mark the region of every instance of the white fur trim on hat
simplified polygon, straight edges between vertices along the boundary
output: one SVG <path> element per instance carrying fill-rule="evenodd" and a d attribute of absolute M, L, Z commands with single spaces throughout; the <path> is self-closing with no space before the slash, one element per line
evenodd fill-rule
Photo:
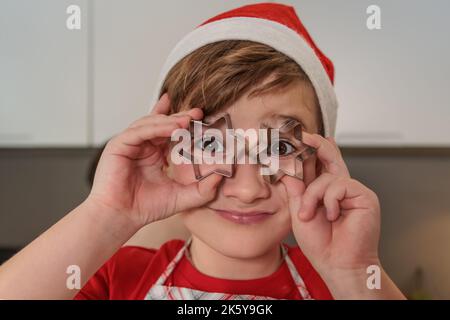
<path fill-rule="evenodd" d="M 247 17 L 237 17 L 235 18 L 228 18 L 212 22 L 199 27 L 188 34 L 176 45 L 169 55 L 165 63 L 158 79 L 152 105 L 156 103 L 160 95 L 163 83 L 168 73 L 174 65 L 186 56 L 202 46 L 212 43 L 224 40 L 248 40 L 265 44 L 273 48 L 286 55 L 298 63 L 308 76 L 314 86 L 320 105 L 323 120 L 325 137 L 330 136 L 334 136 L 335 132 L 338 103 L 333 86 L 323 66 L 314 51 L 302 37 L 291 29 L 281 24 L 266 19 Z"/>

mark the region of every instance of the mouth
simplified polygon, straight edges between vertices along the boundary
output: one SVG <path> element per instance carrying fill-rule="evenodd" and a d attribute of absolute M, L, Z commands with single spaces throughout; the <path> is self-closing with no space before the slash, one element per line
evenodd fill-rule
<path fill-rule="evenodd" d="M 274 214 L 273 212 L 261 211 L 242 212 L 242 211 L 229 210 L 211 209 L 220 216 L 230 221 L 240 224 L 253 224 L 261 222 L 269 218 Z"/>

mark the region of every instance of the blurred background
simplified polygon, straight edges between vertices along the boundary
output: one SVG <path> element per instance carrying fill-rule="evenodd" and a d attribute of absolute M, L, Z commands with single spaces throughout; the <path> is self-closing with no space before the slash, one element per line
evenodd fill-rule
<path fill-rule="evenodd" d="M 128 0 L 0 0 L 0 263 L 27 244 L 81 202 L 89 192 L 89 172 L 103 144 L 112 136 L 149 111 L 156 81 L 164 61 L 173 46 L 189 31 L 211 16 L 238 6 L 259 1 L 216 0 L 162 1 Z M 336 71 L 335 86 L 340 106 L 336 136 L 352 175 L 378 194 L 382 210 L 381 258 L 385 269 L 409 297 L 427 299 L 450 299 L 450 79 L 450 47 L 448 17 L 450 13 L 450 2 L 443 0 L 425 1 L 299 0 L 281 2 L 293 6 L 317 44 L 334 63 Z M 381 29 L 370 30 L 366 24 L 369 4 L 380 7 Z M 65 23 L 74 11 L 66 12 L 72 4 L 80 9 L 80 29 L 69 29 Z"/>

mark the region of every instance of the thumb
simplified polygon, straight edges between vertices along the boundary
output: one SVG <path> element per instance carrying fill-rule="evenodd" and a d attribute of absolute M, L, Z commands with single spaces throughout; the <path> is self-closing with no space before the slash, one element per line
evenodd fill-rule
<path fill-rule="evenodd" d="M 217 191 L 218 186 L 222 180 L 223 176 L 216 174 L 212 174 L 197 182 L 192 183 L 188 185 L 179 185 L 177 191 L 177 202 L 175 206 L 175 212 L 186 210 L 201 206 L 211 201 L 215 198 Z"/>
<path fill-rule="evenodd" d="M 300 211 L 302 195 L 304 194 L 306 187 L 304 182 L 296 178 L 286 175 L 281 179 L 281 180 L 285 186 L 286 191 L 288 199 L 289 210 L 291 214 L 291 216 L 296 217 Z"/>

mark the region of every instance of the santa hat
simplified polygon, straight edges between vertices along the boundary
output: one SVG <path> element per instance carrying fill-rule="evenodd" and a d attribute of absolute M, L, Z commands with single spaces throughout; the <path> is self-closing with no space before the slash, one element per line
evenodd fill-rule
<path fill-rule="evenodd" d="M 155 102 L 159 98 L 164 80 L 173 66 L 183 58 L 197 49 L 208 44 L 224 40 L 249 40 L 267 45 L 286 55 L 298 63 L 308 76 L 314 86 L 320 105 L 322 116 L 325 136 L 334 136 L 335 130 L 338 104 L 333 86 L 334 78 L 334 68 L 332 63 L 317 47 L 298 17 L 293 7 L 275 3 L 259 3 L 261 4 L 248 5 L 220 14 L 206 21 L 184 37 L 175 47 L 168 56 L 158 80 L 154 100 Z"/>

